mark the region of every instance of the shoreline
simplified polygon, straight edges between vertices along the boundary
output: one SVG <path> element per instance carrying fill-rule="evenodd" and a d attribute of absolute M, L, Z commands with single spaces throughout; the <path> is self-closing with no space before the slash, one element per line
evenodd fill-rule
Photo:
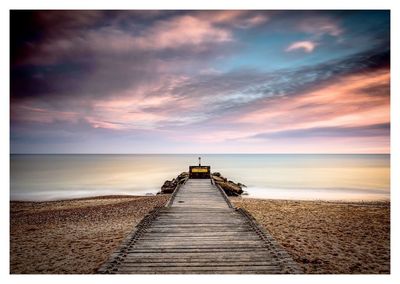
<path fill-rule="evenodd" d="M 42 201 L 10 201 L 10 274 L 29 273 L 69 273 L 95 273 L 97 269 L 119 245 L 126 236 L 142 218 L 156 207 L 165 205 L 171 195 L 144 196 L 124 195 L 109 195 L 103 196 L 77 198 L 66 200 Z M 261 199 L 246 197 L 229 198 L 233 204 L 250 212 L 307 273 L 390 273 L 390 201 L 373 201 L 359 202 Z"/>
<path fill-rule="evenodd" d="M 390 199 L 372 200 L 340 200 L 342 199 L 335 200 L 313 199 L 296 199 L 274 198 L 270 198 L 254 197 L 247 195 L 232 197 L 229 198 L 237 198 L 255 200 L 281 201 L 287 201 L 310 202 L 335 203 L 336 204 L 375 204 L 377 205 L 382 204 L 391 203 Z M 10 200 L 10 203 L 23 203 L 25 202 L 38 203 L 74 201 L 85 200 L 111 199 L 114 198 L 126 198 L 149 197 L 159 196 L 153 193 L 148 193 L 143 195 L 125 194 L 127 195 L 120 194 L 112 195 L 114 194 L 106 195 L 99 195 L 83 197 L 77 197 L 64 199 L 44 200 Z M 166 193 L 162 195 L 167 195 Z"/>

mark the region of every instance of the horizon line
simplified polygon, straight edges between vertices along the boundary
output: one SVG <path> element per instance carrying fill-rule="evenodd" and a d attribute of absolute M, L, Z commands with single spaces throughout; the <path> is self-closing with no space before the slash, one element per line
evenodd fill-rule
<path fill-rule="evenodd" d="M 386 153 L 289 153 L 291 152 L 274 153 L 264 152 L 266 153 L 259 152 L 261 153 L 10 153 L 10 155 L 261 155 L 318 155 L 390 155 L 390 152 Z"/>

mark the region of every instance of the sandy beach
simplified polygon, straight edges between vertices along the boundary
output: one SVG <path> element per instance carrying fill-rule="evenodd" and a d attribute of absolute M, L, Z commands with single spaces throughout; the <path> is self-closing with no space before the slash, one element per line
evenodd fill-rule
<path fill-rule="evenodd" d="M 67 273 L 94 273 L 139 221 L 155 207 L 164 205 L 168 199 L 169 195 L 161 196 L 114 196 L 47 202 L 10 202 L 10 273 L 48 273 L 52 274 Z M 249 211 L 293 257 L 307 273 L 389 273 L 390 265 L 390 203 L 340 203 L 313 201 L 290 201 L 231 198 L 234 204 Z"/>
<path fill-rule="evenodd" d="M 89 273 L 95 273 L 97 269 L 109 256 L 139 221 L 155 207 L 164 205 L 170 195 L 163 196 L 113 196 L 50 202 L 11 202 L 10 237 L 10 273 L 27 273 L 31 274 L 40 273 L 50 274 L 72 273 L 76 274 Z"/>
<path fill-rule="evenodd" d="M 390 273 L 390 202 L 351 203 L 307 201 L 265 200 L 245 198 L 232 198 L 234 205 L 245 209 L 250 212 L 287 251 L 303 269 L 305 273 L 321 273 L 328 274 L 332 273 L 349 274 L 373 274 Z"/>

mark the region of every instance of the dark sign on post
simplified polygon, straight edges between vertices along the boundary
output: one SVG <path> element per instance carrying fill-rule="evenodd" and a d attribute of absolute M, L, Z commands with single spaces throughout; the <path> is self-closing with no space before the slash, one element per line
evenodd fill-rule
<path fill-rule="evenodd" d="M 189 166 L 189 178 L 200 179 L 205 179 L 210 178 L 210 166 Z"/>

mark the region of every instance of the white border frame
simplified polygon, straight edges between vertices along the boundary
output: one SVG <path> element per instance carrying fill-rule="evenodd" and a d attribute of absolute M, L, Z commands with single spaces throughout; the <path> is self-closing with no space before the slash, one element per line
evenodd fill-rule
<path fill-rule="evenodd" d="M 114 0 L 110 1 L 100 0 L 86 0 L 82 1 L 72 0 L 57 1 L 51 0 L 42 1 L 12 0 L 1 1 L 0 25 L 2 38 L 1 53 L 1 76 L 3 80 L 0 105 L 1 144 L 1 179 L 2 183 L 1 192 L 1 211 L 0 225 L 2 229 L 0 251 L 1 256 L 0 277 L 1 283 L 24 283 L 28 282 L 53 283 L 69 283 L 73 281 L 85 281 L 85 283 L 104 283 L 110 281 L 138 281 L 172 283 L 201 283 L 213 281 L 235 283 L 252 282 L 263 283 L 267 281 L 272 283 L 279 282 L 289 283 L 326 284 L 342 282 L 348 282 L 368 284 L 383 283 L 400 283 L 400 274 L 395 267 L 400 267 L 399 254 L 399 198 L 400 194 L 399 189 L 399 147 L 400 143 L 399 134 L 399 115 L 400 99 L 398 78 L 400 78 L 399 69 L 399 57 L 396 52 L 400 52 L 399 41 L 395 36 L 399 34 L 399 26 L 400 12 L 394 1 L 386 0 L 361 0 L 357 1 L 337 0 L 332 2 L 312 0 L 287 0 L 273 1 L 251 0 L 227 0 L 194 2 L 173 0 L 157 0 L 135 1 Z M 281 10 L 308 9 L 313 10 L 324 9 L 329 10 L 352 9 L 391 9 L 391 78 L 396 78 L 391 80 L 391 204 L 391 275 L 287 275 L 283 276 L 275 275 L 250 275 L 244 276 L 236 275 L 220 276 L 222 275 L 192 276 L 175 275 L 169 276 L 140 276 L 118 275 L 109 276 L 91 275 L 9 275 L 9 234 L 5 233 L 9 227 L 9 114 L 9 9 L 172 9 L 242 9 L 267 10 L 276 9 Z"/>

